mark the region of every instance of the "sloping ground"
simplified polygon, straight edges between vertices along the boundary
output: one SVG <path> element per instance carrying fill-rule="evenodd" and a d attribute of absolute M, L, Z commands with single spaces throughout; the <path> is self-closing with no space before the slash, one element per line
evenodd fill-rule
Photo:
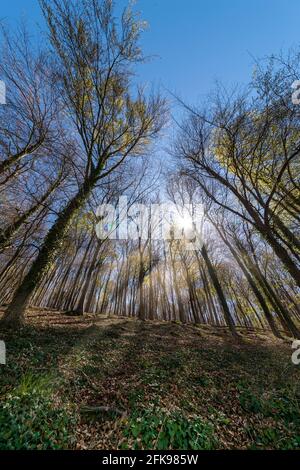
<path fill-rule="evenodd" d="M 269 335 L 243 333 L 241 343 L 233 342 L 227 332 L 206 326 L 198 327 L 170 323 L 146 322 L 122 318 L 83 318 L 66 316 L 58 312 L 30 311 L 28 325 L 19 334 L 6 331 L 0 333 L 0 338 L 7 342 L 7 366 L 0 366 L 1 407 L 0 412 L 0 449 L 14 448 L 145 449 L 169 449 L 274 448 L 283 449 L 300 447 L 300 392 L 299 387 L 300 367 L 291 363 L 291 344 L 273 340 Z"/>

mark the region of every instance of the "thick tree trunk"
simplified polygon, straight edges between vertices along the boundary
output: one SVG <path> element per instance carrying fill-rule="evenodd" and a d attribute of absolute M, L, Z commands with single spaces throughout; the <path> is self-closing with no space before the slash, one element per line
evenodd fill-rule
<path fill-rule="evenodd" d="M 1 324 L 8 326 L 17 326 L 23 323 L 25 311 L 34 290 L 40 281 L 43 275 L 53 261 L 57 250 L 60 246 L 60 242 L 73 216 L 80 207 L 84 204 L 92 189 L 93 185 L 89 182 L 84 184 L 77 194 L 60 214 L 48 233 L 38 255 L 30 268 L 23 281 L 17 289 L 14 295 L 11 303 L 6 311 Z"/>

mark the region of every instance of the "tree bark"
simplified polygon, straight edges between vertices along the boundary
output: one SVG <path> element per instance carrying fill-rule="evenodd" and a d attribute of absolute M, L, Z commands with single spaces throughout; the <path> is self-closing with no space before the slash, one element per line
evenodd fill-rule
<path fill-rule="evenodd" d="M 25 310 L 29 303 L 30 298 L 36 286 L 37 286 L 46 270 L 47 270 L 53 261 L 57 250 L 59 248 L 61 240 L 72 218 L 79 208 L 83 205 L 90 193 L 93 187 L 92 183 L 89 179 L 81 188 L 77 194 L 68 204 L 60 214 L 48 233 L 38 255 L 30 268 L 23 281 L 17 289 L 14 295 L 11 303 L 5 313 L 1 323 L 6 326 L 16 326 L 21 325 L 24 321 Z"/>

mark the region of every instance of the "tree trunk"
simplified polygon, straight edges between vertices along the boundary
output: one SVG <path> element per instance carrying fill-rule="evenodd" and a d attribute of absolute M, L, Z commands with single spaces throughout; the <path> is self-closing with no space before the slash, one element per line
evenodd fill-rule
<path fill-rule="evenodd" d="M 215 289 L 219 299 L 224 315 L 226 323 L 231 333 L 234 337 L 238 337 L 235 327 L 228 305 L 216 272 L 214 267 L 211 262 L 206 249 L 205 245 L 202 246 L 201 252 L 207 267 L 210 276 Z"/>
<path fill-rule="evenodd" d="M 78 209 L 84 204 L 92 189 L 93 186 L 90 181 L 85 183 L 75 197 L 70 201 L 66 207 L 60 214 L 46 236 L 44 243 L 26 276 L 23 281 L 17 289 L 14 295 L 11 303 L 6 311 L 1 324 L 8 326 L 17 326 L 23 323 L 25 311 L 34 290 L 40 281 L 43 275 L 53 261 L 57 250 L 60 246 L 60 242 L 64 234 L 67 229 L 72 218 Z"/>

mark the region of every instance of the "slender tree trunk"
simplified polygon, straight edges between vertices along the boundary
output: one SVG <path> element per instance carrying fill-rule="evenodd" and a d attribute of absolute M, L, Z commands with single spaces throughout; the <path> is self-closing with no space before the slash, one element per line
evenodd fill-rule
<path fill-rule="evenodd" d="M 218 227 L 214 223 L 214 225 L 217 230 L 223 241 L 229 249 L 233 256 L 246 278 L 252 290 L 259 302 L 267 320 L 270 327 L 274 335 L 279 338 L 282 338 L 271 312 L 270 311 L 264 297 L 248 270 L 243 263 L 242 258 L 236 251 Z"/>
<path fill-rule="evenodd" d="M 204 244 L 201 249 L 201 253 L 203 257 L 213 284 L 219 299 L 224 315 L 225 320 L 228 327 L 231 333 L 234 337 L 238 337 L 235 327 L 228 305 L 216 272 L 214 267 L 211 262 Z"/>
<path fill-rule="evenodd" d="M 60 176 L 49 188 L 46 192 L 40 199 L 37 203 L 34 204 L 31 208 L 26 211 L 16 220 L 3 230 L 0 234 L 0 251 L 7 247 L 15 234 L 19 231 L 20 227 L 33 215 L 50 196 L 56 189 L 58 187 L 61 180 Z"/>

